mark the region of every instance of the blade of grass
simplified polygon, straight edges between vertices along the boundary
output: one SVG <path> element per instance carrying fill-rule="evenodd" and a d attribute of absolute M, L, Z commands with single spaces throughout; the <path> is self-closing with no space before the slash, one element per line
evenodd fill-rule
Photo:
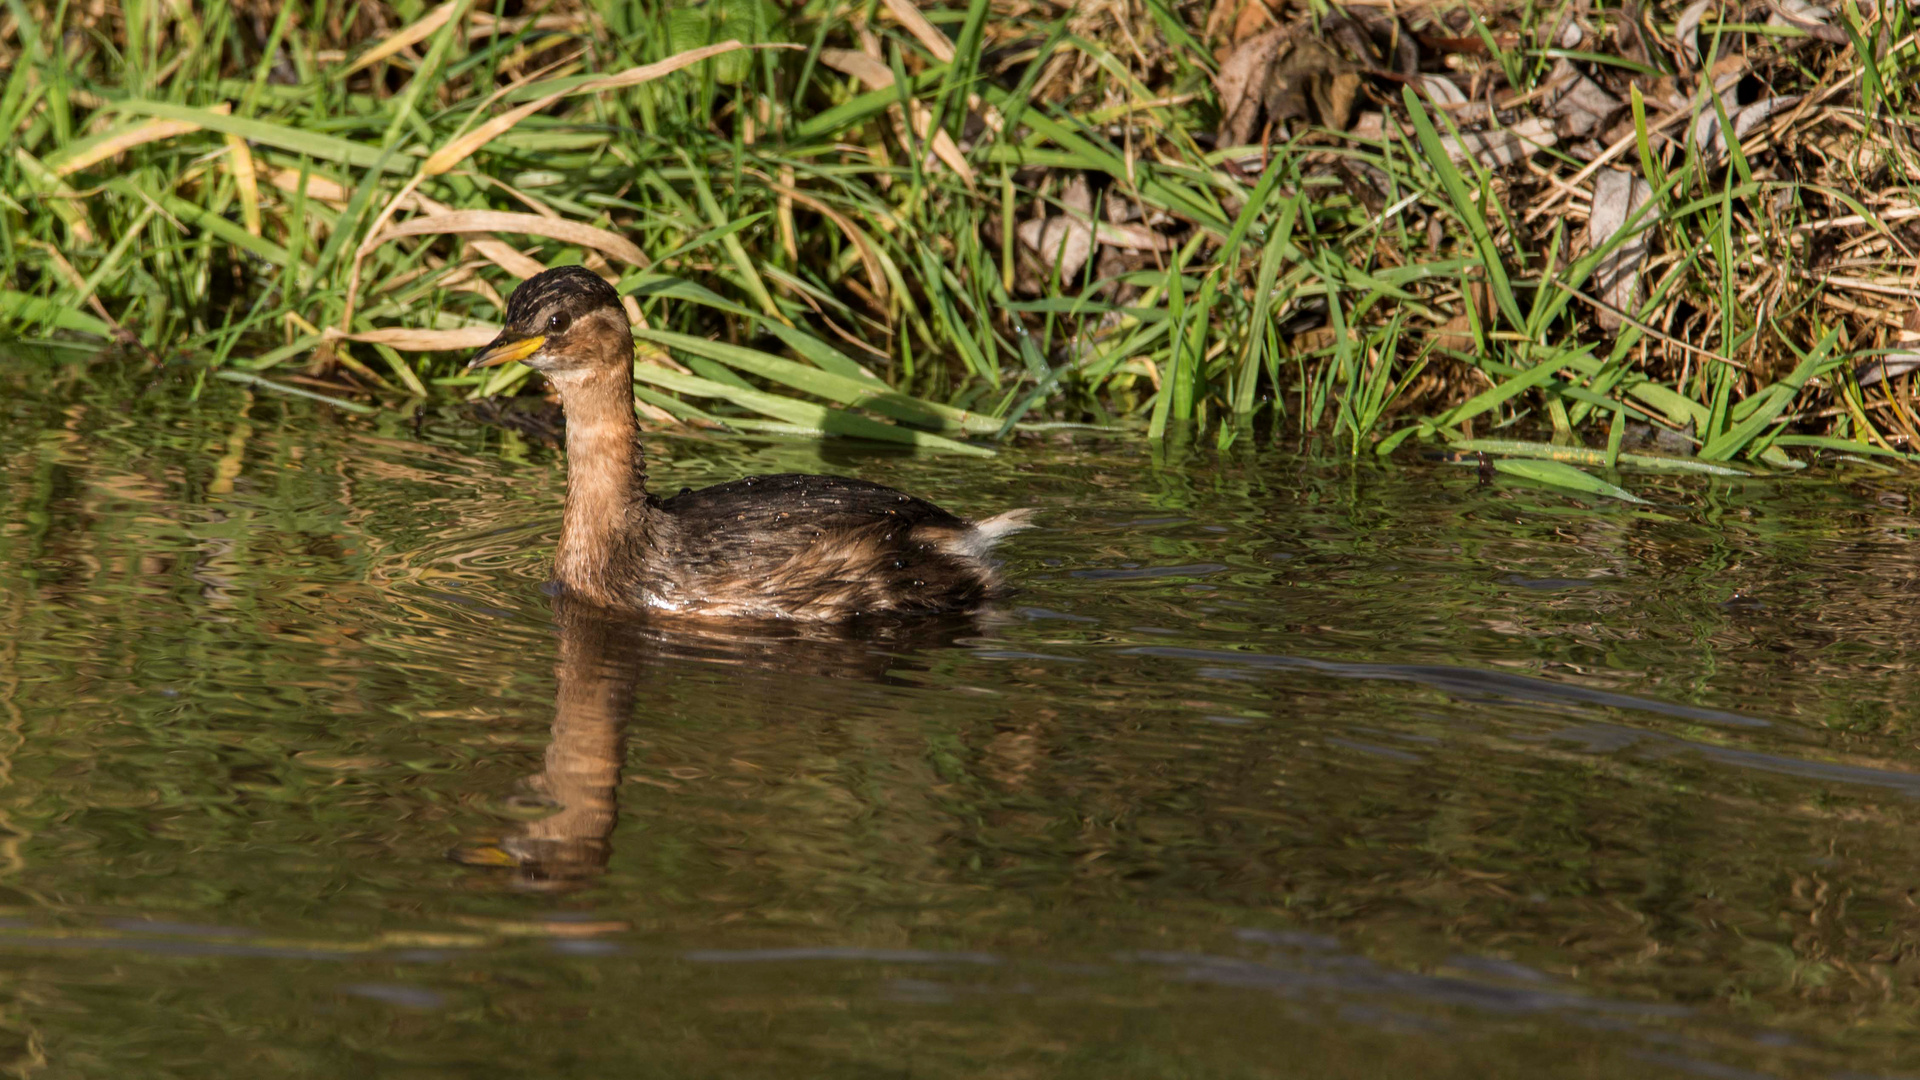
<path fill-rule="evenodd" d="M 1556 461 L 1524 459 L 1496 459 L 1492 465 L 1500 472 L 1556 487 L 1608 497 L 1635 504 L 1645 504 L 1646 501 L 1619 487 L 1591 475 L 1571 465 Z"/>
<path fill-rule="evenodd" d="M 1446 151 L 1434 126 L 1411 85 L 1402 87 L 1403 102 L 1408 110 L 1428 164 L 1439 179 L 1455 213 L 1467 227 L 1481 257 L 1481 262 L 1497 306 L 1509 325 L 1519 329 L 1525 325 L 1504 266 L 1500 249 L 1492 234 L 1481 206 L 1470 196 L 1465 182 Z"/>
<path fill-rule="evenodd" d="M 1764 403 L 1750 413 L 1747 418 L 1712 439 L 1700 450 L 1699 457 L 1708 460 L 1729 460 L 1740 452 L 1790 405 L 1807 382 L 1839 367 L 1848 361 L 1846 356 L 1833 356 L 1832 351 L 1838 340 L 1838 328 L 1828 330 L 1816 345 L 1788 376 L 1766 389 Z"/>
<path fill-rule="evenodd" d="M 844 405 L 869 409 L 917 426 L 939 429 L 956 429 L 982 434 L 995 432 L 1001 425 L 995 420 L 917 399 L 866 379 L 850 378 L 735 345 L 667 331 L 635 329 L 635 339 L 647 341 L 719 363 Z"/>
<path fill-rule="evenodd" d="M 994 451 L 923 431 L 890 425 L 851 413 L 754 390 L 745 390 L 650 365 L 638 365 L 634 376 L 646 383 L 696 397 L 719 398 L 756 412 L 790 423 L 832 434 L 900 444 L 972 456 L 993 456 Z"/>

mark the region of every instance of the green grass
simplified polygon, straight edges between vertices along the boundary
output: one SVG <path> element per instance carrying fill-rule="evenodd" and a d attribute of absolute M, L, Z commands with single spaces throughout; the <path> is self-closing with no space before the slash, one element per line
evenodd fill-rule
<path fill-rule="evenodd" d="M 1760 94 L 1809 94 L 1808 103 L 1718 154 L 1683 136 L 1728 107 L 1708 95 L 1668 112 L 1641 99 L 1657 78 L 1694 86 L 1671 36 L 1677 9 L 1649 13 L 1645 58 L 1536 47 L 1563 9 L 1496 10 L 1427 31 L 1484 43 L 1485 94 L 1518 99 L 1501 122 L 1522 117 L 1563 55 L 1632 103 L 1613 163 L 1647 179 L 1655 194 L 1608 243 L 1589 246 L 1579 208 L 1595 173 L 1560 144 L 1503 167 L 1448 155 L 1460 129 L 1407 82 L 1369 76 L 1360 109 L 1385 113 L 1374 135 L 1294 124 L 1265 148 L 1215 146 L 1221 119 L 1206 8 L 1154 3 L 1128 37 L 1103 18 L 1015 16 L 985 0 L 924 11 L 939 36 L 911 32 L 882 4 L 623 1 L 529 9 L 544 21 L 500 20 L 482 3 L 379 5 L 321 2 L 257 20 L 251 7 L 125 2 L 124 15 L 89 24 L 62 4 L 7 0 L 0 110 L 0 330 L 17 336 L 113 339 L 150 362 L 200 365 L 265 390 L 290 389 L 391 409 L 423 395 L 500 395 L 525 385 L 525 369 L 467 374 L 462 346 L 495 325 L 517 269 L 583 261 L 616 277 L 643 319 L 639 407 L 656 421 L 882 438 L 963 453 L 1022 430 L 1068 421 L 1227 444 L 1257 432 L 1316 432 L 1355 454 L 1387 454 L 1413 440 L 1565 466 L 1662 467 L 1619 448 L 1628 423 L 1666 429 L 1690 451 L 1656 458 L 1787 468 L 1816 453 L 1906 458 L 1920 432 L 1905 376 L 1863 388 L 1851 376 L 1861 360 L 1899 347 L 1900 290 L 1833 285 L 1830 279 L 1911 277 L 1915 170 L 1904 150 L 1920 61 L 1907 8 L 1842 18 L 1848 46 L 1788 28 L 1707 24 L 1699 38 L 1706 57 L 1739 56 Z M 1060 273 L 1051 255 L 1014 239 L 1024 219 L 1068 215 L 1074 178 L 1091 179 L 1093 220 L 1122 205 L 1160 249 Z M 1634 236 L 1651 244 L 1645 303 L 1612 332 L 1596 325 L 1595 271 Z M 730 38 L 754 44 L 643 82 L 593 81 Z M 454 211 L 510 213 L 549 232 L 445 232 Z M 1601 7 L 1586 16 L 1605 43 L 1624 15 Z"/>

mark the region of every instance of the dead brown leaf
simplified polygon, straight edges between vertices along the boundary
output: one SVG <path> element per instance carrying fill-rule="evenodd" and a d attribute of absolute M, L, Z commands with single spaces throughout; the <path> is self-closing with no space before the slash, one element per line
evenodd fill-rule
<path fill-rule="evenodd" d="M 1902 351 L 1896 351 L 1869 358 L 1856 366 L 1854 375 L 1859 385 L 1865 387 L 1894 378 L 1920 368 L 1920 352 L 1911 351 L 1911 347 L 1920 343 L 1920 305 L 1909 309 L 1901 322 L 1901 328 L 1893 334 L 1893 344 L 1906 348 Z"/>
<path fill-rule="evenodd" d="M 1265 125 L 1280 125 L 1293 120 L 1344 130 L 1352 115 L 1362 82 L 1355 65 L 1298 26 L 1272 30 L 1244 41 L 1223 63 L 1214 81 L 1221 100 L 1223 121 L 1218 137 L 1221 146 L 1248 146 Z"/>
<path fill-rule="evenodd" d="M 1464 133 L 1458 137 L 1444 135 L 1440 140 L 1452 160 L 1459 161 L 1469 156 L 1488 168 L 1499 168 L 1524 159 L 1557 143 L 1551 122 L 1541 117 L 1529 117 L 1507 128 L 1480 132 Z"/>
<path fill-rule="evenodd" d="M 1678 52 L 1688 70 L 1698 66 L 1701 56 L 1698 34 L 1699 27 L 1707 12 L 1712 8 L 1714 0 L 1697 0 L 1683 11 L 1676 23 L 1675 35 Z"/>
<path fill-rule="evenodd" d="M 1829 24 L 1833 11 L 1826 6 L 1810 3 L 1805 0 L 1768 0 L 1767 6 L 1772 12 L 1767 25 L 1798 28 L 1817 40 L 1839 45 L 1849 45 L 1849 40 L 1844 30 Z"/>
<path fill-rule="evenodd" d="M 1594 177 L 1594 192 L 1588 222 L 1588 241 L 1595 249 L 1611 240 L 1626 226 L 1630 218 L 1652 195 L 1652 186 L 1638 176 L 1615 170 L 1603 170 Z M 1641 269 L 1647 258 L 1649 246 L 1648 233 L 1642 232 L 1620 245 L 1599 264 L 1594 273 L 1594 286 L 1601 300 L 1615 309 L 1637 313 L 1642 302 Z M 1596 311 L 1596 321 L 1603 330 L 1614 333 L 1624 324 L 1623 318 L 1613 311 L 1602 308 Z"/>
<path fill-rule="evenodd" d="M 1871 358 L 1858 366 L 1854 372 L 1859 386 L 1867 387 L 1899 376 L 1920 368 L 1920 352 L 1894 352 Z"/>
<path fill-rule="evenodd" d="M 1567 77 L 1565 88 L 1547 104 L 1547 112 L 1560 119 L 1559 134 L 1569 138 L 1584 138 L 1606 130 L 1608 123 L 1624 106 L 1622 100 L 1609 92 L 1592 79 L 1580 73 L 1569 63 L 1562 60 L 1556 73 Z"/>
<path fill-rule="evenodd" d="M 1044 260 L 1050 274 L 1056 272 L 1061 281 L 1071 281 L 1092 255 L 1095 247 L 1091 189 L 1085 175 L 1079 174 L 1069 181 L 1061 195 L 1060 202 L 1067 212 L 1023 222 L 1016 230 L 1017 237 Z"/>
<path fill-rule="evenodd" d="M 1206 20 L 1205 33 L 1208 40 L 1224 40 L 1224 44 L 1214 50 L 1215 59 L 1224 61 L 1233 49 L 1248 39 L 1266 31 L 1276 24 L 1266 0 L 1222 0 L 1213 5 Z"/>

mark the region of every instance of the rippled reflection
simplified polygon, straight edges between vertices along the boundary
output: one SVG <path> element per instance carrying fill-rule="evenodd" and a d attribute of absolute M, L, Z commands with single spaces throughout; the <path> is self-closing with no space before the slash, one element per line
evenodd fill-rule
<path fill-rule="evenodd" d="M 639 620 L 612 616 L 593 606 L 556 596 L 553 608 L 558 639 L 553 721 L 542 772 L 528 781 L 525 803 L 538 816 L 504 837 L 496 847 L 463 850 L 455 857 L 472 865 L 511 864 L 529 888 L 564 888 L 591 878 L 606 868 L 618 815 L 618 792 L 637 687 L 657 695 L 680 663 L 716 664 L 734 667 L 771 692 L 758 702 L 736 697 L 734 704 L 756 713 L 780 709 L 780 687 L 797 678 L 884 679 L 900 661 L 900 651 L 944 647 L 993 616 L 990 612 L 931 619 L 866 621 L 844 626 L 674 618 Z"/>
<path fill-rule="evenodd" d="M 1911 659 L 1920 645 L 1920 560 L 1910 478 L 1848 465 L 1754 482 L 1628 476 L 1651 509 L 1591 503 L 1417 459 L 1392 468 L 1247 446 L 1225 455 L 1079 437 L 1017 445 L 990 463 L 691 434 L 648 438 L 665 488 L 788 469 L 845 472 L 926 493 L 960 511 L 1035 504 L 1042 524 L 1004 549 L 1021 594 L 979 618 L 841 628 L 605 621 L 544 592 L 563 470 L 550 449 L 447 409 L 412 427 L 209 387 L 149 385 L 146 374 L 40 355 L 0 362 L 0 951 L 0 1065 L 21 1074 L 339 1075 L 350 1070 L 483 1075 L 1271 1075 L 1277 1061 L 1311 1075 L 1874 1075 L 1916 1072 L 1913 867 L 1920 862 L 1920 760 Z"/>

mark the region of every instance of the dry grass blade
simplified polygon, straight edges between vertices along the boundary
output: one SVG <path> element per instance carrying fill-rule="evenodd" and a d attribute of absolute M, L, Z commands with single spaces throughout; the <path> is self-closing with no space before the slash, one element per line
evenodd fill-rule
<path fill-rule="evenodd" d="M 128 334 L 107 310 L 96 295 L 88 289 L 84 279 L 61 252 L 52 245 L 38 240 L 28 239 L 27 244 L 45 251 L 50 262 L 61 276 L 78 292 L 83 294 L 91 307 L 116 335 L 124 339 Z"/>
<path fill-rule="evenodd" d="M 14 157 L 19 169 L 41 193 L 43 202 L 53 213 L 67 224 L 75 239 L 84 244 L 93 244 L 96 235 L 88 221 L 83 202 L 73 188 L 36 158 L 23 146 L 14 146 Z"/>
<path fill-rule="evenodd" d="M 343 77 L 386 59 L 427 38 L 467 6 L 468 0 L 448 0 L 414 22 L 390 35 L 380 43 L 356 59 L 339 74 Z"/>
<path fill-rule="evenodd" d="M 547 268 L 540 262 L 522 253 L 500 240 L 489 238 L 476 238 L 466 242 L 479 254 L 521 279 L 531 278 Z"/>
<path fill-rule="evenodd" d="M 489 238 L 475 238 L 467 241 L 468 245 L 484 257 L 523 280 L 540 272 L 546 267 L 501 241 Z M 308 174 L 306 178 L 306 193 L 308 198 L 336 205 L 344 205 L 352 194 L 338 182 L 323 176 Z M 451 208 L 415 192 L 393 203 L 397 209 L 436 214 L 451 213 Z M 297 193 L 301 186 L 301 172 L 291 168 L 279 168 L 268 174 L 267 180 L 275 187 L 290 194 Z"/>
<path fill-rule="evenodd" d="M 236 135 L 228 134 L 224 136 L 227 147 L 230 171 L 235 183 L 237 195 L 241 204 L 243 224 L 249 234 L 258 237 L 263 235 L 257 172 L 252 154 L 245 140 Z"/>
<path fill-rule="evenodd" d="M 736 39 L 689 50 L 650 64 L 634 67 L 613 75 L 596 79 L 564 92 L 562 96 L 575 96 L 640 85 L 695 63 L 729 52 L 742 49 L 800 50 L 802 46 L 790 43 L 774 43 L 744 44 Z"/>
<path fill-rule="evenodd" d="M 536 16 L 498 17 L 487 11 L 475 11 L 469 17 L 470 39 L 491 35 L 512 34 L 528 29 L 572 32 L 583 28 L 583 20 L 580 15 L 571 13 L 547 14 Z"/>
<path fill-rule="evenodd" d="M 1104 222 L 1096 222 L 1094 228 L 1095 239 L 1100 244 L 1128 250 L 1165 252 L 1173 250 L 1177 246 L 1174 240 L 1145 226 Z"/>
<path fill-rule="evenodd" d="M 1739 361 L 1716 352 L 1695 346 L 1633 317 L 1630 313 L 1556 280 L 1552 284 L 1600 311 L 1610 312 L 1623 325 L 1631 327 L 1678 350 L 1742 371 L 1750 371 L 1749 366 Z"/>
<path fill-rule="evenodd" d="M 955 51 L 951 40 L 928 20 L 909 0 L 885 0 L 886 8 L 914 38 L 920 42 L 941 63 L 951 63 L 955 57 Z"/>
<path fill-rule="evenodd" d="M 654 63 L 633 68 L 615 75 L 593 80 L 580 86 L 557 90 L 493 118 L 435 151 L 421 166 L 422 174 L 435 175 L 448 171 L 479 149 L 511 129 L 527 117 L 550 106 L 564 97 L 636 86 L 702 61 L 740 49 L 790 47 L 783 45 L 749 46 L 737 40 L 730 41 L 688 50 Z"/>
<path fill-rule="evenodd" d="M 857 78 L 871 90 L 885 89 L 894 85 L 894 78 L 891 70 L 879 60 L 858 51 L 839 49 L 822 49 L 818 55 L 822 64 Z M 931 133 L 931 147 L 934 155 L 969 186 L 974 184 L 974 171 L 954 141 L 942 130 Z M 912 107 L 911 121 L 915 135 L 924 141 L 928 139 L 933 118 L 924 106 L 916 101 L 910 103 Z"/>
<path fill-rule="evenodd" d="M 202 125 L 190 121 L 156 118 L 139 123 L 94 142 L 75 144 L 71 153 L 50 160 L 47 165 L 57 176 L 65 177 L 116 157 L 134 147 L 203 130 Z M 223 114 L 229 111 L 230 105 L 222 103 L 208 110 Z"/>
<path fill-rule="evenodd" d="M 763 174 L 755 173 L 777 194 L 819 214 L 833 224 L 852 245 L 861 263 L 868 287 L 876 297 L 884 298 L 888 291 L 885 274 L 872 241 L 850 218 L 827 203 L 799 189 L 786 184 L 772 181 Z"/>
<path fill-rule="evenodd" d="M 398 350 L 428 352 L 473 350 L 488 344 L 498 335 L 498 329 L 485 326 L 441 330 L 402 328 L 393 328 L 347 333 L 329 328 L 321 334 L 325 340 L 346 340 L 368 344 L 384 345 Z"/>
<path fill-rule="evenodd" d="M 420 216 L 389 227 L 367 242 L 368 250 L 398 237 L 442 234 L 510 232 L 542 236 L 597 250 L 636 266 L 648 266 L 646 255 L 630 241 L 610 231 L 570 220 L 550 218 L 535 214 L 497 211 L 456 211 Z"/>
<path fill-rule="evenodd" d="M 314 174 L 306 174 L 305 189 L 307 198 L 337 205 L 344 204 L 350 195 L 346 188 L 334 180 Z M 302 186 L 302 175 L 299 169 L 282 167 L 269 173 L 266 179 L 275 187 L 290 194 L 298 193 Z"/>

